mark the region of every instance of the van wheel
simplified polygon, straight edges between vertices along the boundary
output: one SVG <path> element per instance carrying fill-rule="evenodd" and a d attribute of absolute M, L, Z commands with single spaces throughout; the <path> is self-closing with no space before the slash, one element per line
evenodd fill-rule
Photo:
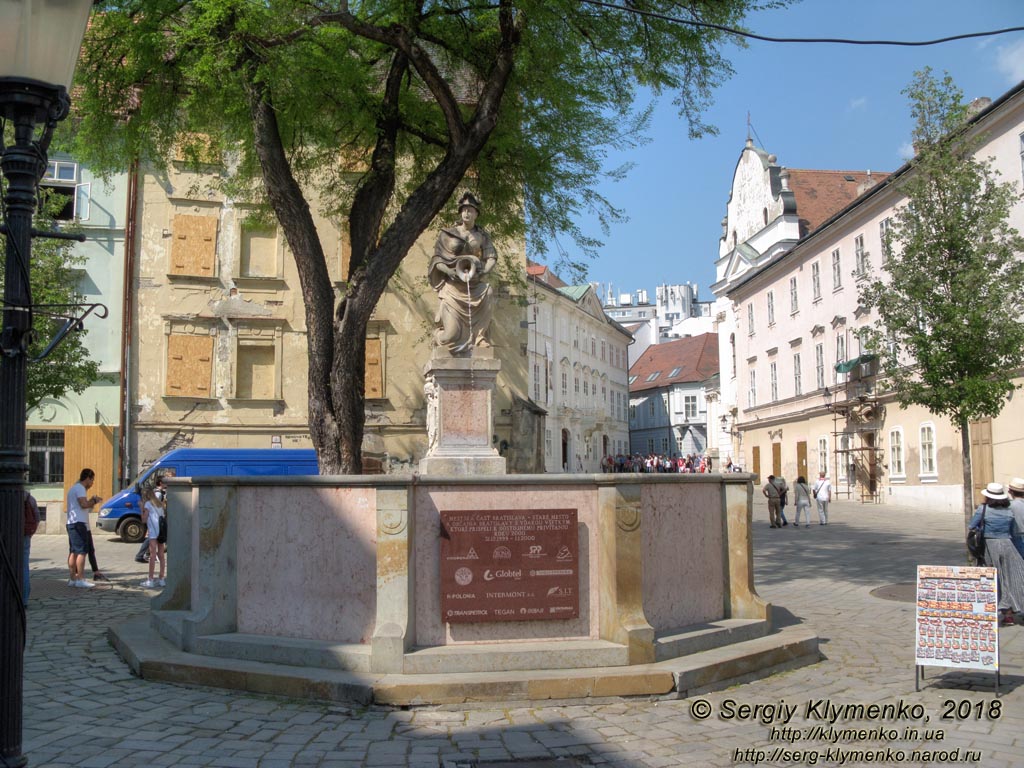
<path fill-rule="evenodd" d="M 146 529 L 139 518 L 127 518 L 120 526 L 118 531 L 121 538 L 128 543 L 139 543 L 144 539 Z"/>

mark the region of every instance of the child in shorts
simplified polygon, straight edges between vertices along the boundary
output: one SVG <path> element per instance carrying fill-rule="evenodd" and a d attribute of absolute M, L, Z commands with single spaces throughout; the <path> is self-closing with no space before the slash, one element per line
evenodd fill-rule
<path fill-rule="evenodd" d="M 165 513 L 163 503 L 158 499 L 153 488 L 147 488 L 143 495 L 144 504 L 142 518 L 147 527 L 147 536 L 150 554 L 149 563 L 149 578 L 141 582 L 141 586 L 148 588 L 156 588 L 165 586 L 165 544 L 161 536 L 161 521 Z M 157 559 L 159 562 L 159 578 L 154 579 L 154 572 Z"/>

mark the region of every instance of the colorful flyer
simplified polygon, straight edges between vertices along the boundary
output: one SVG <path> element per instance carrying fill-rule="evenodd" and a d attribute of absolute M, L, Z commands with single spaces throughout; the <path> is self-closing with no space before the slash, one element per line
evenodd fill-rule
<path fill-rule="evenodd" d="M 997 569 L 989 567 L 927 566 L 919 564 L 917 574 L 915 660 L 917 665 L 936 666 L 997 671 L 999 660 L 998 644 Z"/>

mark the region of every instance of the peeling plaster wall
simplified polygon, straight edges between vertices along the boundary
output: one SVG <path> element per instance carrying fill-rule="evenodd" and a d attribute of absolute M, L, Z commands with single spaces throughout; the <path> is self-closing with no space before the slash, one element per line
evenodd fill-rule
<path fill-rule="evenodd" d="M 131 350 L 135 380 L 132 390 L 133 473 L 174 447 L 272 447 L 278 440 L 283 447 L 310 447 L 307 410 L 307 351 L 303 305 L 296 268 L 281 233 L 277 239 L 279 275 L 255 278 L 242 276 L 243 226 L 249 206 L 224 197 L 212 182 L 216 179 L 172 167 L 167 173 L 145 172 L 139 186 L 138 256 L 133 288 L 136 295 L 133 322 L 137 330 Z M 425 413 L 422 371 L 430 356 L 429 339 L 437 301 L 425 278 L 439 221 L 417 241 L 374 312 L 367 335 L 382 338 L 383 398 L 366 400 L 366 455 L 384 461 L 386 471 L 412 471 L 426 450 Z M 527 394 L 526 331 L 519 326 L 526 313 L 517 298 L 496 284 L 500 300 L 491 329 L 495 356 L 502 360 L 494 407 L 496 440 L 510 439 L 512 396 Z M 167 391 L 168 333 L 214 335 L 211 387 L 208 397 L 172 396 Z M 208 277 L 172 275 L 171 258 L 175 215 L 216 216 L 215 274 Z M 277 344 L 280 398 L 256 400 L 233 397 L 238 383 L 238 339 L 242 336 Z M 337 291 L 341 290 L 343 236 L 337 224 L 313 208 L 313 214 Z M 498 249 L 525 272 L 525 251 L 523 243 L 500 243 Z"/>

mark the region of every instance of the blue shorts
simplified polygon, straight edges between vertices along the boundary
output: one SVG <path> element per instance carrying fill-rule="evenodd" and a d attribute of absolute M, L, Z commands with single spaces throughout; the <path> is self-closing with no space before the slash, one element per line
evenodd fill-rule
<path fill-rule="evenodd" d="M 69 538 L 70 552 L 77 555 L 84 555 L 88 553 L 88 529 L 85 523 L 76 523 L 66 526 Z"/>

